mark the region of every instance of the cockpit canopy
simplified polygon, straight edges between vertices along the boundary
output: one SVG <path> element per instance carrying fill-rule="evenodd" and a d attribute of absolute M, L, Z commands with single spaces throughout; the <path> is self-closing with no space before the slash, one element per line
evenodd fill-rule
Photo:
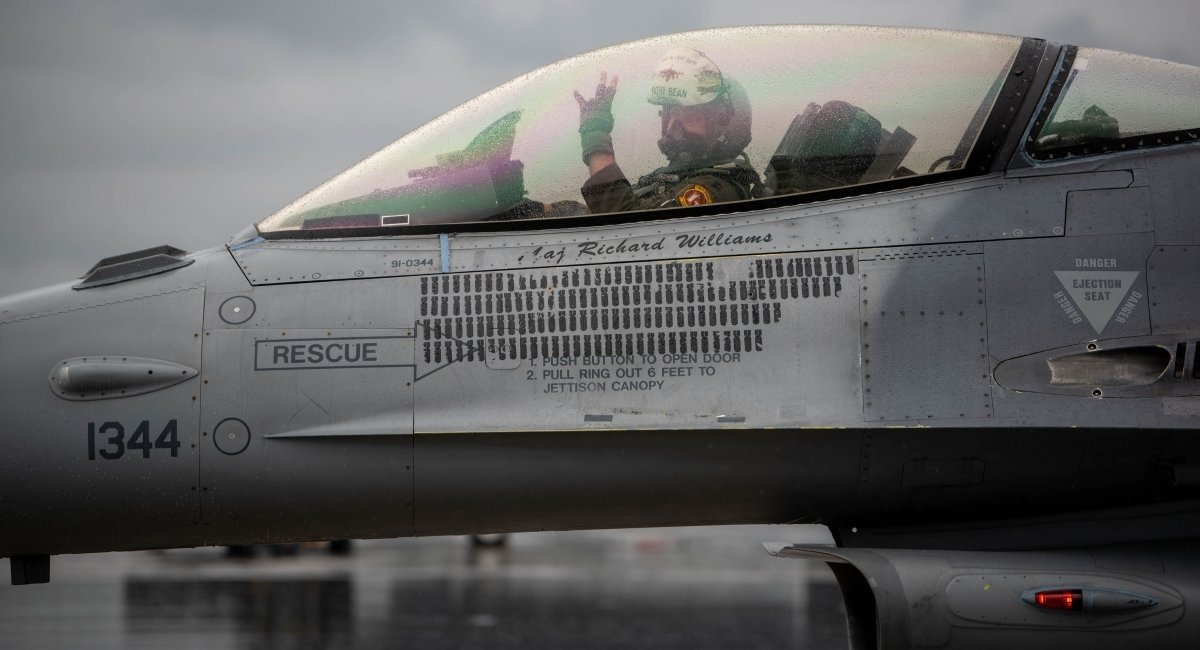
<path fill-rule="evenodd" d="M 621 79 L 612 104 L 614 156 L 632 184 L 666 164 L 658 143 L 663 125 L 654 97 L 655 65 L 664 54 L 680 47 L 698 51 L 719 68 L 718 78 L 738 85 L 753 114 L 749 143 L 740 159 L 759 176 L 749 200 L 953 171 L 965 165 L 1022 42 L 1016 37 L 933 30 L 835 26 L 773 26 L 709 30 L 657 37 L 593 51 L 534 71 L 483 94 L 402 138 L 257 224 L 260 233 L 297 230 L 395 227 L 398 235 L 408 226 L 498 220 L 580 216 L 589 213 L 580 196 L 590 171 L 581 158 L 579 93 L 591 97 L 601 71 Z M 1068 123 L 1038 141 L 1048 147 L 1077 136 Z M 1084 110 L 1077 120 L 1104 120 Z"/>
<path fill-rule="evenodd" d="M 1200 68 L 1113 51 L 1081 47 L 1075 51 L 1069 67 L 1057 81 L 1058 95 L 1042 128 L 1032 135 L 1030 153 L 1037 159 L 1053 159 L 1071 155 L 1101 153 L 1146 146 L 1145 137 L 1152 137 L 1152 144 L 1169 144 L 1196 140 L 1195 132 L 1200 126 Z"/>

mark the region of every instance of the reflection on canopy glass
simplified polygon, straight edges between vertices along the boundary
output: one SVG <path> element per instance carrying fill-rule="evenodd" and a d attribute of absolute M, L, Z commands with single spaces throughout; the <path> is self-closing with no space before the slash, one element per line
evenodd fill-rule
<path fill-rule="evenodd" d="M 1058 151 L 1087 146 L 1094 146 L 1097 153 L 1105 148 L 1119 148 L 1121 139 L 1200 128 L 1200 68 L 1113 51 L 1090 48 L 1079 48 L 1062 90 L 1045 127 L 1036 136 L 1032 151 L 1051 157 Z"/>
<path fill-rule="evenodd" d="M 744 118 L 750 130 L 734 160 L 748 199 L 813 191 L 957 169 L 965 162 L 1021 42 L 1015 37 L 928 30 L 825 26 L 782 26 L 711 30 L 665 36 L 607 48 L 565 60 L 520 77 L 457 108 L 386 147 L 258 224 L 260 232 L 290 229 L 370 227 L 570 216 L 590 213 L 581 190 L 595 172 L 581 158 L 588 138 L 581 143 L 581 97 L 593 97 L 600 72 L 621 79 L 611 96 L 611 150 L 637 197 L 688 186 L 688 157 L 668 156 L 679 149 L 666 142 L 675 110 L 690 110 L 662 98 L 683 92 L 743 93 L 734 119 Z M 700 181 L 698 188 L 649 207 L 732 200 Z M 693 67 L 664 66 L 665 54 L 691 50 L 705 58 Z M 719 114 L 695 129 L 698 139 L 722 132 Z M 707 166 L 707 176 L 721 178 L 723 161 L 709 159 L 689 163 Z M 649 209 L 644 201 L 614 209 Z"/>

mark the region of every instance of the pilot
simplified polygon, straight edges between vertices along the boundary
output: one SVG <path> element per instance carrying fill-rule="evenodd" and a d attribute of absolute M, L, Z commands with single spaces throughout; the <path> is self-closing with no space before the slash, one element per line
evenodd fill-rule
<path fill-rule="evenodd" d="M 606 72 L 601 72 L 594 98 L 588 99 L 575 92 L 580 109 L 580 129 L 583 159 L 591 175 L 580 190 L 591 213 L 600 213 L 650 209 L 672 206 L 690 206 L 749 199 L 759 194 L 761 182 L 744 151 L 751 138 L 751 109 L 741 85 L 723 74 L 712 60 L 693 48 L 675 48 L 658 60 L 648 101 L 660 106 L 661 136 L 657 144 L 669 163 L 642 177 L 632 186 L 616 163 L 611 134 L 614 121 L 611 110 L 619 79 L 614 75 L 609 85 Z"/>

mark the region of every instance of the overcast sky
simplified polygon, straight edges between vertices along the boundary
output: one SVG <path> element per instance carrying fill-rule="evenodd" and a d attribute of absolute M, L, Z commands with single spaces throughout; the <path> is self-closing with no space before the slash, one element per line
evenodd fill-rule
<path fill-rule="evenodd" d="M 3 0 L 0 13 L 0 296 L 76 277 L 102 257 L 165 243 L 192 250 L 222 245 L 234 234 L 398 137 L 472 97 L 529 70 L 578 53 L 632 39 L 701 28 L 762 23 L 836 23 L 934 27 L 1036 36 L 1063 43 L 1089 45 L 1200 65 L 1200 1 L 1180 0 L 1140 3 L 1113 0 L 887 1 L 590 1 L 537 0 L 406 2 L 251 2 L 247 0 L 161 1 Z"/>

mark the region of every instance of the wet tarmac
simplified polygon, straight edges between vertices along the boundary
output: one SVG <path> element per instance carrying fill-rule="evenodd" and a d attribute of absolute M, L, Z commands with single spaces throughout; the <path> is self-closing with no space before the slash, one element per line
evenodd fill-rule
<path fill-rule="evenodd" d="M 831 572 L 823 564 L 773 558 L 761 548 L 764 541 L 828 543 L 824 528 L 805 526 L 744 526 L 517 534 L 502 548 L 475 548 L 463 537 L 354 542 L 353 554 L 341 558 L 312 547 L 286 557 L 228 558 L 217 548 L 54 557 L 50 585 L 0 586 L 0 648 L 340 648 L 845 648 L 844 609 Z"/>

